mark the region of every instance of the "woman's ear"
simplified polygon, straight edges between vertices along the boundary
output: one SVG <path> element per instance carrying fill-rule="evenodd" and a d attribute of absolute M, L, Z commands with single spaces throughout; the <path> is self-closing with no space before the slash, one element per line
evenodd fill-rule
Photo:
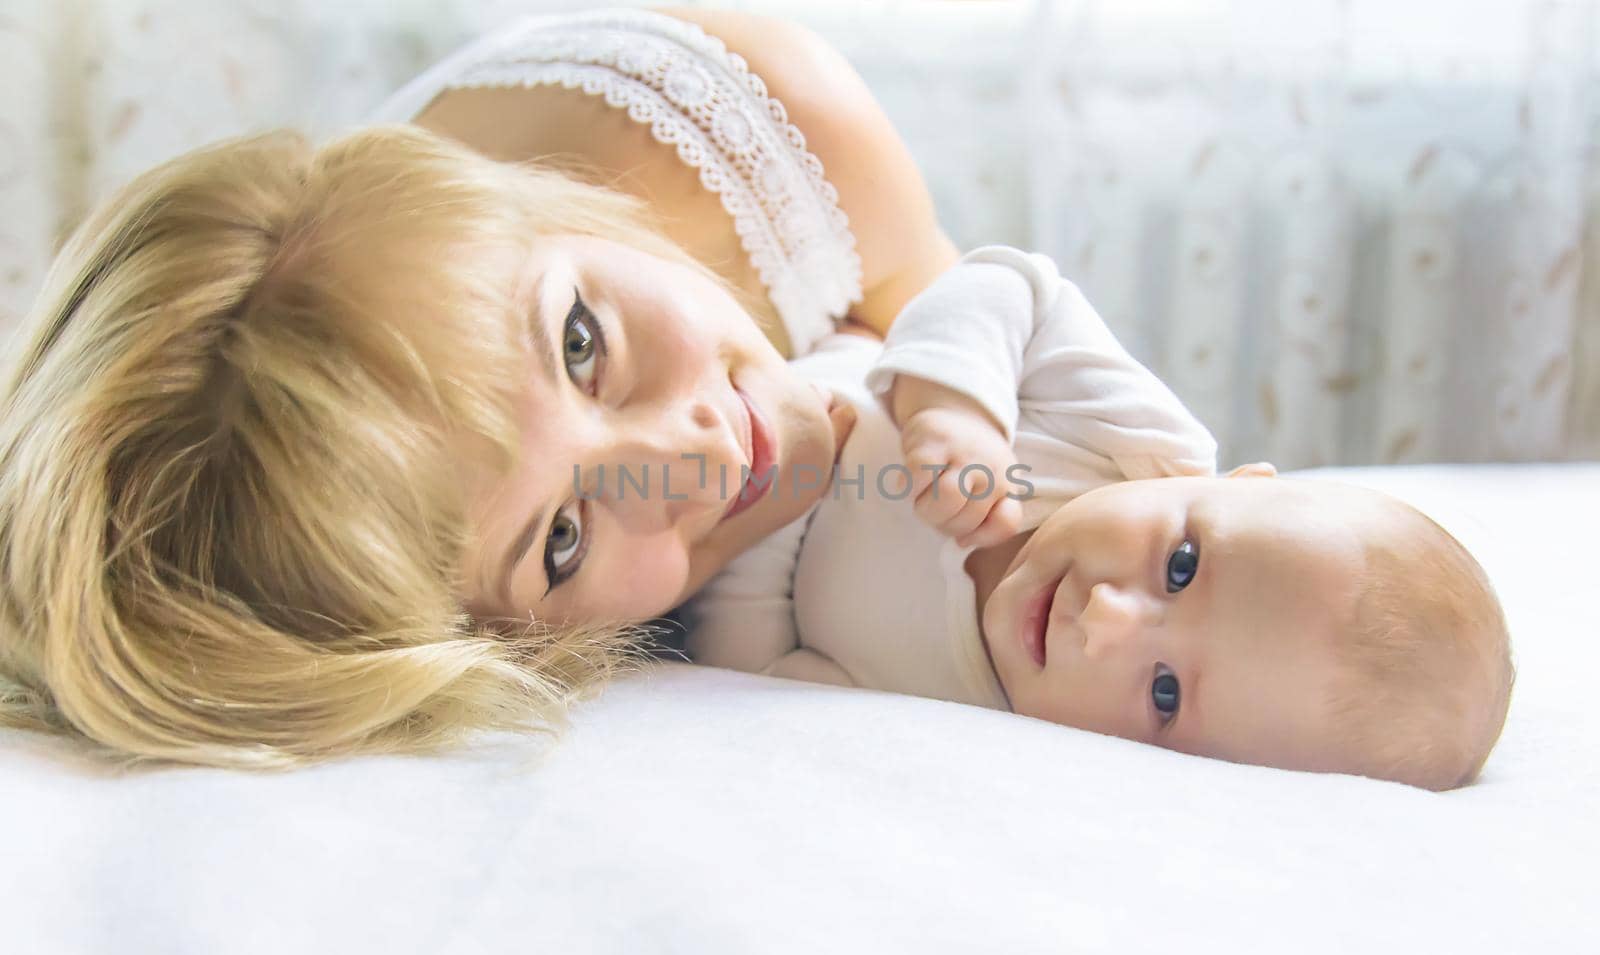
<path fill-rule="evenodd" d="M 1226 474 L 1228 478 L 1241 477 L 1273 477 L 1277 475 L 1277 471 L 1274 465 L 1269 462 L 1254 462 L 1236 467 Z"/>

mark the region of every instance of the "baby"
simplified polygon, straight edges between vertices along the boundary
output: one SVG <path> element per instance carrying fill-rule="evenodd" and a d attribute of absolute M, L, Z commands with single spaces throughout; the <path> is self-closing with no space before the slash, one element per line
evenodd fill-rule
<path fill-rule="evenodd" d="M 1512 676 L 1504 618 L 1481 568 L 1452 537 L 1419 512 L 1380 493 L 1326 482 L 1277 479 L 1271 464 L 1248 465 L 1214 478 L 1215 442 L 1169 390 L 1122 349 L 1089 304 L 1045 256 L 994 245 L 973 251 L 907 306 L 884 343 L 841 334 L 792 365 L 854 405 L 858 420 L 840 451 L 827 493 L 799 519 L 738 557 L 681 609 L 690 656 L 698 662 L 802 679 L 904 692 L 998 708 L 1202 755 L 1287 768 L 1358 773 L 1441 790 L 1471 781 L 1497 739 L 1506 712 Z"/>

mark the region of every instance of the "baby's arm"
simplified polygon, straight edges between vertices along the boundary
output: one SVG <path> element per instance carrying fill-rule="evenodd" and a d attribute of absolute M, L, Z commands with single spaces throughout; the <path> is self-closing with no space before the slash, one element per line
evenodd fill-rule
<path fill-rule="evenodd" d="M 1019 412 L 1030 430 L 1108 459 L 1125 479 L 1215 474 L 1217 446 L 1214 437 L 1164 382 L 1125 350 L 1075 284 L 1061 278 L 1048 257 L 1030 255 L 1057 294 L 1028 348 L 1018 392 Z"/>
<path fill-rule="evenodd" d="M 1011 443 L 989 413 L 969 396 L 928 379 L 897 374 L 888 399 L 892 419 L 900 430 L 901 453 L 910 475 L 909 496 L 919 519 L 965 546 L 985 547 L 1008 539 L 1020 530 L 1022 511 L 1018 501 L 1009 497 L 1003 483 L 1017 462 Z"/>
<path fill-rule="evenodd" d="M 987 546 L 1008 538 L 1020 530 L 1021 508 L 1007 493 L 1007 473 L 1017 461 L 1012 447 L 1021 352 L 1032 332 L 1032 295 L 1024 281 L 988 273 L 999 268 L 967 265 L 965 260 L 942 275 L 910 303 L 896 321 L 866 381 L 900 430 L 904 463 L 911 473 L 910 497 L 920 519 L 966 546 Z"/>
<path fill-rule="evenodd" d="M 889 331 L 882 353 L 869 373 L 866 385 L 895 412 L 912 412 L 905 397 L 912 379 L 940 386 L 923 391 L 937 395 L 941 389 L 964 396 L 987 414 L 1009 444 L 1013 438 L 1018 416 L 1017 397 L 1026 349 L 1038 329 L 1044 310 L 1036 305 L 1036 294 L 1025 275 L 1012 265 L 986 261 L 985 254 L 1005 247 L 985 247 L 972 251 L 909 303 Z"/>
<path fill-rule="evenodd" d="M 1019 419 L 1026 412 L 1031 428 L 1110 460 L 1125 477 L 1136 478 L 1176 474 L 1206 474 L 1214 472 L 1215 440 L 1165 385 L 1124 350 L 1074 284 L 1063 279 L 1049 257 L 1004 246 L 989 246 L 973 250 L 912 302 L 890 331 L 883 354 L 868 376 L 868 386 L 887 401 L 899 400 L 899 382 L 914 377 L 964 395 L 984 410 L 1009 443 L 1014 441 Z"/>

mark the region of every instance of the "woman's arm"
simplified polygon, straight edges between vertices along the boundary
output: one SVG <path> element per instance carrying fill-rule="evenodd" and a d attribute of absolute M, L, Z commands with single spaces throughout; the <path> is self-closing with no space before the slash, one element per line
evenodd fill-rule
<path fill-rule="evenodd" d="M 657 11 L 696 24 L 742 57 L 785 107 L 790 120 L 805 134 L 807 146 L 822 162 L 828 181 L 835 186 L 862 259 L 864 299 L 851 309 L 849 317 L 883 335 L 907 302 L 959 259 L 957 248 L 940 227 L 928 188 L 906 145 L 857 72 L 839 52 L 805 25 L 770 17 L 730 11 L 669 7 Z"/>

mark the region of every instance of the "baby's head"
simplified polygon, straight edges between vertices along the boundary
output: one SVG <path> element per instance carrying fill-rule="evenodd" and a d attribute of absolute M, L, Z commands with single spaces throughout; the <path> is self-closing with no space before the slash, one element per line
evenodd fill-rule
<path fill-rule="evenodd" d="M 982 609 L 985 638 L 998 675 L 1016 712 L 1201 755 L 1277 767 L 1368 775 L 1440 790 L 1471 782 L 1494 745 L 1505 717 L 1513 676 L 1506 625 L 1497 599 L 1480 566 L 1453 537 L 1415 509 L 1380 492 L 1332 482 L 1275 478 L 1269 466 L 1249 466 L 1225 478 L 1183 477 L 1109 484 L 1063 505 L 1024 545 Z"/>

